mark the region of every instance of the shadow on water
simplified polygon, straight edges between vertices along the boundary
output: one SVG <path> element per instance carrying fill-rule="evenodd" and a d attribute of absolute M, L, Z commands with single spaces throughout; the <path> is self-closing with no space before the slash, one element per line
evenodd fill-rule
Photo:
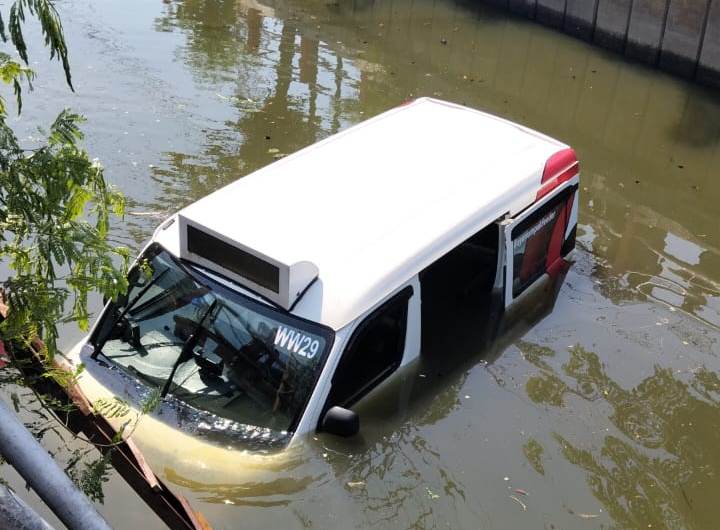
<path fill-rule="evenodd" d="M 675 125 L 670 127 L 669 132 L 672 139 L 679 143 L 700 147 L 717 145 L 720 135 L 720 124 L 714 115 L 715 107 L 717 103 L 717 91 L 709 89 L 698 89 L 702 97 L 688 99 L 681 120 Z"/>

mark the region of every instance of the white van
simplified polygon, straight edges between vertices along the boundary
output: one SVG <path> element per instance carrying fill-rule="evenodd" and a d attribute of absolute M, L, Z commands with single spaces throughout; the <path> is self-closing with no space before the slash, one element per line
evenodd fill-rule
<path fill-rule="evenodd" d="M 506 309 L 532 285 L 564 264 L 564 257 L 574 248 L 578 206 L 578 161 L 569 146 L 517 124 L 459 105 L 423 98 L 398 107 L 313 145 L 237 181 L 184 208 L 161 224 L 131 271 L 128 295 L 107 304 L 88 338 L 74 349 L 73 360 L 87 365 L 79 384 L 91 400 L 114 395 L 137 402 L 152 387 L 161 389 L 162 411 L 143 419 L 133 436 L 142 448 L 226 466 L 234 448 L 242 447 L 248 452 L 287 447 L 307 434 L 320 430 L 346 436 L 358 432 L 359 420 L 350 408 L 420 355 L 423 344 L 438 333 L 433 317 L 460 297 L 496 302 Z"/>

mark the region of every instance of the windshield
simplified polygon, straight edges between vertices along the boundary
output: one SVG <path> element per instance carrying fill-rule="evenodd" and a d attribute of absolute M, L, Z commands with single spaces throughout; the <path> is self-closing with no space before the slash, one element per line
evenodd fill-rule
<path fill-rule="evenodd" d="M 136 268 L 129 275 L 130 287 L 126 297 L 112 304 L 99 324 L 93 341 L 105 357 L 161 391 L 197 408 L 239 423 L 280 431 L 294 430 L 310 396 L 332 342 L 332 330 L 298 318 L 253 300 L 223 285 L 222 280 L 189 266 L 155 244 L 148 248 Z"/>

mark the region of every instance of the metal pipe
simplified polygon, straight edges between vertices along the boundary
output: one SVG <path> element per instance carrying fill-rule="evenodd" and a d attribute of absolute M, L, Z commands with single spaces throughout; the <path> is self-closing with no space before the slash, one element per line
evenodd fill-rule
<path fill-rule="evenodd" d="M 85 495 L 81 493 L 54 460 L 0 399 L 0 452 L 43 500 L 58 518 L 71 530 L 112 530 Z"/>
<path fill-rule="evenodd" d="M 19 530 L 55 530 L 47 522 L 20 498 L 15 495 L 10 489 L 0 483 L 0 528 Z"/>

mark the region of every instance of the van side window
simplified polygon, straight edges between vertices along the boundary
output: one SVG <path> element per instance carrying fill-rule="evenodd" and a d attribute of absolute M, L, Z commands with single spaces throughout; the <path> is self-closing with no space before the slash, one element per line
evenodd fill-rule
<path fill-rule="evenodd" d="M 333 377 L 331 390 L 326 405 L 326 409 L 336 405 L 349 407 L 369 392 L 399 367 L 404 351 L 407 325 L 408 301 L 414 291 L 408 286 L 368 316 L 356 329 L 350 339 Z"/>
<path fill-rule="evenodd" d="M 528 287 L 547 271 L 548 267 L 561 256 L 563 241 L 569 218 L 574 188 L 570 188 L 551 200 L 529 216 L 512 229 L 512 250 L 513 270 L 512 289 L 513 297 L 517 297 Z"/>

